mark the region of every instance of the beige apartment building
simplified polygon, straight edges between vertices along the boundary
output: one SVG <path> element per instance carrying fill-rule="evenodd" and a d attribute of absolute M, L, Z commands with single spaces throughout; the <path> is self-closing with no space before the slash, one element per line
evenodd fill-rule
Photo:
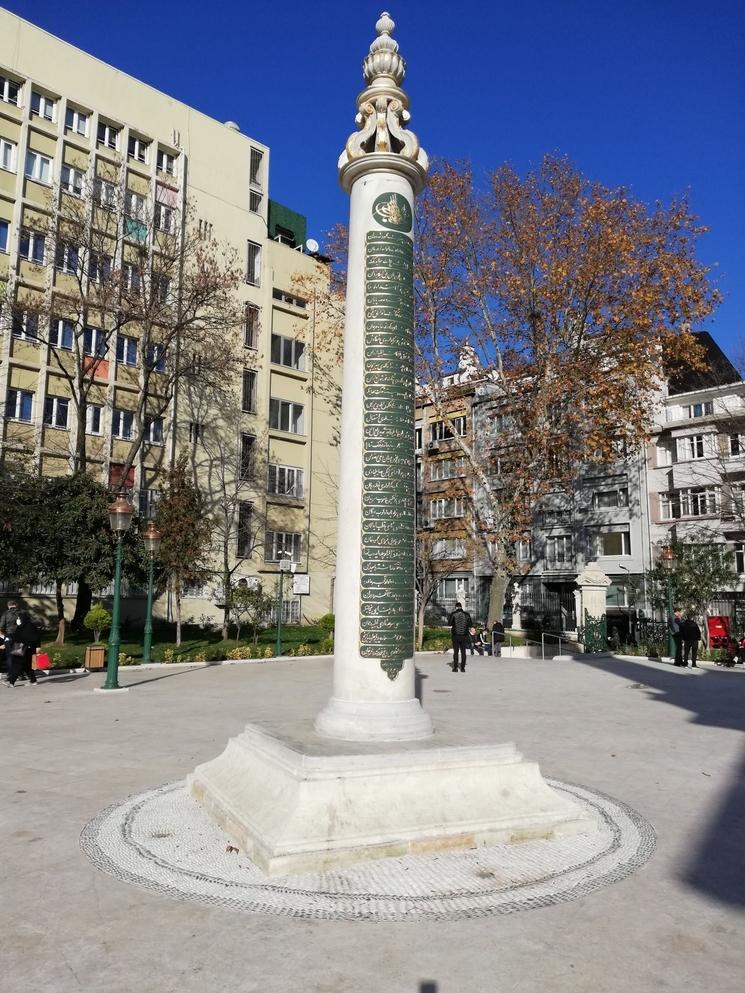
<path fill-rule="evenodd" d="M 215 510 L 215 580 L 185 592 L 184 619 L 219 618 L 224 551 L 228 556 L 232 581 L 260 582 L 273 592 L 280 560 L 291 560 L 296 577 L 285 585 L 285 619 L 314 618 L 332 609 L 340 365 L 317 314 L 316 297 L 329 283 L 325 261 L 305 248 L 305 218 L 269 200 L 270 149 L 229 122 L 220 123 L 79 50 L 6 11 L 0 10 L 0 395 L 4 402 L 0 447 L 1 459 L 31 458 L 44 476 L 65 473 L 75 468 L 76 433 L 85 430 L 86 467 L 105 483 L 128 490 L 143 517 L 153 515 L 163 470 L 186 451 L 198 483 Z M 132 442 L 145 365 L 166 383 L 166 363 L 180 360 L 140 341 L 136 331 L 110 332 L 103 306 L 84 329 L 75 327 L 55 301 L 75 296 L 86 246 L 71 245 L 57 220 L 73 209 L 87 217 L 87 230 L 98 231 L 97 220 L 114 225 L 108 254 L 88 252 L 85 282 L 117 274 L 125 287 L 135 278 L 135 260 L 149 252 L 153 284 L 162 239 L 208 240 L 233 247 L 246 271 L 238 291 L 242 320 L 223 339 L 230 363 L 214 392 L 175 378 L 168 407 L 145 421 L 145 438 L 131 466 L 123 473 Z M 81 361 L 90 382 L 83 425 L 75 422 L 70 370 Z M 164 301 L 179 296 L 179 278 L 160 277 Z M 142 607 L 133 590 L 123 612 L 135 616 Z M 164 598 L 156 609 L 162 614 L 170 608 Z"/>

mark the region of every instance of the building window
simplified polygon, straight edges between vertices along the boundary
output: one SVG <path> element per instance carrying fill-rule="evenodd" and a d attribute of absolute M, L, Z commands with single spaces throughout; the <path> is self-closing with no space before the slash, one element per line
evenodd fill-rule
<path fill-rule="evenodd" d="M 198 238 L 201 240 L 212 240 L 213 227 L 212 223 L 202 219 L 198 219 Z"/>
<path fill-rule="evenodd" d="M 631 554 L 630 532 L 628 528 L 598 533 L 595 537 L 595 556 L 627 556 Z"/>
<path fill-rule="evenodd" d="M 14 311 L 12 318 L 12 333 L 13 337 L 36 342 L 38 339 L 38 316 L 28 311 Z"/>
<path fill-rule="evenodd" d="M 437 459 L 430 462 L 430 477 L 431 481 L 440 481 L 455 478 L 463 475 L 465 468 L 465 458 L 461 456 L 444 459 Z"/>
<path fill-rule="evenodd" d="M 175 229 L 175 212 L 173 208 L 161 203 L 156 203 L 154 215 L 154 223 L 157 230 L 168 233 L 173 233 Z"/>
<path fill-rule="evenodd" d="M 49 121 L 54 121 L 56 110 L 56 100 L 43 95 L 36 91 L 32 91 L 31 102 L 31 113 Z"/>
<path fill-rule="evenodd" d="M 87 114 L 70 107 L 66 109 L 65 124 L 65 129 L 69 132 L 74 132 L 83 136 L 86 136 L 88 132 L 88 124 L 89 118 Z"/>
<path fill-rule="evenodd" d="M 117 190 L 116 186 L 112 183 L 98 177 L 94 180 L 93 189 L 93 198 L 95 203 L 102 208 L 109 210 L 114 209 L 116 202 L 116 196 Z"/>
<path fill-rule="evenodd" d="M 530 537 L 526 537 L 519 540 L 516 547 L 517 560 L 521 562 L 528 562 L 532 560 L 533 556 L 532 541 Z"/>
<path fill-rule="evenodd" d="M 273 288 L 272 295 L 273 299 L 304 310 L 307 306 L 307 301 L 303 298 L 284 290 L 277 288 Z"/>
<path fill-rule="evenodd" d="M 52 166 L 51 159 L 32 150 L 28 150 L 26 154 L 26 166 L 25 173 L 28 178 L 42 183 L 49 184 L 51 183 Z"/>
<path fill-rule="evenodd" d="M 249 502 L 239 501 L 238 506 L 237 539 L 237 557 L 241 558 L 245 558 L 250 556 L 253 550 L 252 532 L 251 530 L 253 511 L 253 505 Z"/>
<path fill-rule="evenodd" d="M 452 428 L 444 421 L 436 421 L 430 424 L 430 438 L 432 442 L 436 442 L 450 439 L 456 436 L 464 436 L 467 431 L 467 418 L 465 415 L 451 416 Z"/>
<path fill-rule="evenodd" d="M 9 241 L 9 230 L 10 226 L 8 220 L 0 220 L 0 252 L 7 253 Z"/>
<path fill-rule="evenodd" d="M 442 538 L 435 540 L 432 544 L 432 558 L 439 559 L 459 560 L 464 558 L 466 554 L 465 541 L 461 538 Z"/>
<path fill-rule="evenodd" d="M 152 291 L 153 299 L 162 304 L 167 304 L 170 298 L 171 282 L 170 277 L 162 273 L 153 272 L 151 278 Z"/>
<path fill-rule="evenodd" d="M 5 76 L 0 75 L 0 100 L 17 106 L 19 103 L 19 95 L 22 84 Z"/>
<path fill-rule="evenodd" d="M 302 404 L 271 398 L 270 403 L 270 428 L 296 434 L 304 434 L 304 408 Z"/>
<path fill-rule="evenodd" d="M 415 426 L 415 450 L 420 451 L 422 447 L 422 426 Z"/>
<path fill-rule="evenodd" d="M 16 164 L 16 151 L 17 147 L 15 143 L 11 142 L 4 138 L 0 138 L 0 168 L 11 172 L 15 172 Z"/>
<path fill-rule="evenodd" d="M 113 263 L 112 257 L 91 250 L 89 258 L 89 279 L 94 283 L 99 283 L 107 281 L 111 279 Z"/>
<path fill-rule="evenodd" d="M 246 304 L 245 311 L 244 336 L 244 347 L 255 349 L 258 348 L 259 331 L 260 327 L 259 318 L 260 313 L 259 308 L 251 304 Z"/>
<path fill-rule="evenodd" d="M 735 567 L 737 574 L 742 575 L 745 571 L 745 544 L 739 543 L 734 545 L 735 563 Z"/>
<path fill-rule="evenodd" d="M 275 464 L 269 464 L 268 472 L 267 492 L 271 494 L 290 496 L 302 499 L 304 491 L 303 485 L 304 473 L 301 468 L 286 466 Z"/>
<path fill-rule="evenodd" d="M 117 439 L 122 440 L 130 440 L 132 436 L 134 420 L 133 412 L 114 408 L 112 415 L 112 436 Z"/>
<path fill-rule="evenodd" d="M 628 487 L 621 487 L 616 489 L 599 491 L 595 491 L 592 496 L 592 505 L 593 509 L 613 509 L 629 506 Z"/>
<path fill-rule="evenodd" d="M 55 267 L 58 271 L 72 275 L 77 275 L 79 267 L 79 250 L 77 246 L 67 242 L 58 242 L 56 246 L 55 255 Z"/>
<path fill-rule="evenodd" d="M 249 194 L 249 211 L 256 213 L 260 213 L 263 200 L 263 194 L 260 192 L 252 189 Z"/>
<path fill-rule="evenodd" d="M 439 580 L 437 588 L 437 602 L 444 605 L 454 605 L 457 601 L 467 606 L 470 590 L 470 586 L 469 577 L 453 577 Z"/>
<path fill-rule="evenodd" d="M 699 434 L 676 439 L 676 448 L 678 461 L 687 461 L 701 459 L 705 457 L 705 442 L 704 435 Z"/>
<path fill-rule="evenodd" d="M 246 282 L 251 285 L 260 286 L 261 268 L 261 246 L 255 242 L 247 241 L 247 259 Z"/>
<path fill-rule="evenodd" d="M 560 566 L 569 566 L 572 562 L 572 539 L 570 535 L 556 535 L 547 537 L 546 542 L 546 565 L 550 568 Z"/>
<path fill-rule="evenodd" d="M 161 343 L 152 343 L 147 345 L 146 354 L 146 358 L 147 364 L 151 371 L 162 373 L 165 371 L 165 346 Z"/>
<path fill-rule="evenodd" d="M 263 186 L 262 179 L 262 174 L 263 152 L 257 149 L 252 147 L 250 151 L 250 174 L 249 176 L 250 184 L 259 187 Z"/>
<path fill-rule="evenodd" d="M 29 391 L 17 389 L 9 389 L 6 402 L 6 418 L 19 421 L 27 422 L 31 422 L 32 418 L 33 404 L 33 393 Z"/>
<path fill-rule="evenodd" d="M 145 197 L 131 190 L 125 192 L 124 203 L 124 212 L 128 217 L 136 219 L 142 219 L 145 215 L 146 201 Z"/>
<path fill-rule="evenodd" d="M 85 355 L 101 357 L 105 356 L 107 352 L 107 345 L 105 333 L 102 329 L 86 326 L 83 331 L 83 351 Z"/>
<path fill-rule="evenodd" d="M 97 135 L 97 143 L 102 146 L 115 150 L 119 149 L 118 148 L 120 129 L 99 121 Z"/>
<path fill-rule="evenodd" d="M 144 488 L 139 491 L 138 503 L 139 507 L 139 514 L 143 519 L 150 520 L 155 517 L 159 495 L 159 491 L 149 488 Z"/>
<path fill-rule="evenodd" d="M 162 417 L 146 417 L 144 427 L 144 440 L 152 444 L 163 445 L 163 422 Z"/>
<path fill-rule="evenodd" d="M 296 563 L 300 561 L 302 541 L 302 534 L 298 533 L 267 531 L 265 543 L 265 562 L 277 562 L 284 558 Z"/>
<path fill-rule="evenodd" d="M 684 408 L 688 418 L 697 418 L 713 415 L 713 401 L 707 401 L 699 403 L 691 404 Z"/>
<path fill-rule="evenodd" d="M 122 335 L 117 335 L 116 348 L 116 356 L 117 362 L 133 367 L 137 365 L 137 339 L 135 338 Z"/>
<path fill-rule="evenodd" d="M 243 480 L 248 480 L 253 478 L 254 470 L 256 437 L 250 434 L 242 433 L 240 443 L 240 453 L 239 478 Z"/>
<path fill-rule="evenodd" d="M 730 456 L 737 457 L 745 454 L 745 435 L 735 434 L 731 434 L 728 439 L 729 443 L 729 452 Z"/>
<path fill-rule="evenodd" d="M 189 421 L 189 443 L 196 443 L 203 435 L 204 426 L 202 422 Z"/>
<path fill-rule="evenodd" d="M 19 241 L 19 253 L 21 257 L 36 264 L 41 265 L 44 263 L 45 253 L 45 236 L 38 232 L 32 231 L 28 229 L 22 229 Z"/>
<path fill-rule="evenodd" d="M 131 292 L 138 293 L 141 285 L 141 280 L 139 268 L 134 264 L 125 262 L 122 266 L 122 279 L 125 290 Z"/>
<path fill-rule="evenodd" d="M 53 427 L 67 429 L 68 423 L 69 399 L 52 396 L 46 396 L 44 403 L 44 414 L 43 416 L 44 424 Z"/>
<path fill-rule="evenodd" d="M 148 151 L 150 143 L 140 138 L 131 136 L 130 135 L 128 143 L 128 157 L 133 160 L 143 163 L 147 163 L 148 159 Z"/>
<path fill-rule="evenodd" d="M 69 350 L 72 350 L 74 339 L 74 326 L 73 322 L 67 319 L 54 319 L 50 325 L 49 345 Z"/>
<path fill-rule="evenodd" d="M 686 489 L 673 493 L 660 494 L 660 507 L 662 519 L 677 519 L 683 517 L 698 517 L 716 514 L 719 509 L 719 487 L 699 487 Z"/>
<path fill-rule="evenodd" d="M 67 192 L 77 196 L 81 196 L 85 177 L 82 171 L 67 165 L 63 165 L 61 171 L 61 187 Z"/>
<path fill-rule="evenodd" d="M 175 174 L 175 168 L 176 156 L 161 149 L 159 149 L 157 153 L 157 170 L 172 176 Z"/>
<path fill-rule="evenodd" d="M 102 432 L 102 406 L 89 403 L 86 407 L 86 433 L 93 435 L 100 435 Z"/>
<path fill-rule="evenodd" d="M 463 498 L 438 498 L 430 501 L 430 516 L 432 520 L 439 519 L 456 518 L 464 516 L 464 502 Z"/>
<path fill-rule="evenodd" d="M 250 413 L 256 413 L 256 389 L 257 375 L 255 371 L 249 370 L 243 370 L 242 379 L 242 411 Z"/>
<path fill-rule="evenodd" d="M 301 371 L 305 370 L 305 346 L 304 342 L 274 334 L 271 335 L 271 362 Z"/>

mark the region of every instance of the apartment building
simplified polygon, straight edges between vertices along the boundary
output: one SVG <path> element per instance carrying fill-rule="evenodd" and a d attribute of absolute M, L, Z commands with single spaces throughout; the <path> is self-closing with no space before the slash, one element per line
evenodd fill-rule
<path fill-rule="evenodd" d="M 76 432 L 85 431 L 86 467 L 105 483 L 128 490 L 143 516 L 153 515 L 163 470 L 186 451 L 199 485 L 215 508 L 227 507 L 216 543 L 214 581 L 188 591 L 184 612 L 195 619 L 219 616 L 223 543 L 228 547 L 231 576 L 274 589 L 280 559 L 290 559 L 296 572 L 282 609 L 288 621 L 317 616 L 331 609 L 336 495 L 339 363 L 324 357 L 328 339 L 316 318 L 315 296 L 329 282 L 326 264 L 305 249 L 305 218 L 269 199 L 270 149 L 229 122 L 220 123 L 58 39 L 6 11 L 0 11 L 0 396 L 4 398 L 0 458 L 31 457 L 43 475 L 67 473 L 76 465 Z M 83 281 L 132 289 L 133 281 L 151 279 L 153 293 L 177 307 L 185 275 L 157 270 L 167 238 L 182 247 L 199 242 L 231 246 L 246 273 L 234 295 L 240 321 L 209 344 L 231 356 L 212 394 L 206 377 L 172 379 L 168 405 L 144 419 L 144 439 L 133 462 L 129 457 L 146 367 L 157 389 L 168 380 L 168 363 L 184 360 L 178 339 L 161 348 L 132 325 L 118 331 L 108 322 L 115 308 L 93 308 L 89 326 L 75 328 L 59 301 L 72 300 Z M 107 224 L 108 250 L 73 243 L 63 226 L 76 210 L 96 237 Z M 74 424 L 70 370 L 80 361 L 89 380 L 84 426 Z M 136 268 L 144 256 L 151 260 L 146 278 Z M 138 612 L 134 597 L 124 611 Z"/>
<path fill-rule="evenodd" d="M 522 623 L 565 631 L 576 631 L 575 580 L 587 565 L 595 562 L 611 580 L 607 595 L 609 631 L 614 625 L 623 639 L 640 617 L 653 615 L 646 581 L 664 546 L 675 540 L 714 542 L 735 553 L 732 580 L 721 592 L 717 609 L 733 615 L 738 609 L 745 619 L 745 383 L 710 335 L 701 332 L 697 338 L 705 350 L 708 370 L 677 375 L 661 385 L 655 402 L 653 437 L 636 452 L 617 448 L 617 459 L 606 465 L 589 465 L 579 472 L 572 487 L 543 497 L 530 526 L 514 549 L 516 568 L 506 592 L 506 614 L 510 618 L 513 584 L 518 584 Z M 417 426 L 418 490 L 422 519 L 444 539 L 440 545 L 442 577 L 433 600 L 445 612 L 457 599 L 467 604 L 474 617 L 486 618 L 494 572 L 488 541 L 482 536 L 490 511 L 483 484 L 471 467 L 478 464 L 496 495 L 509 480 L 501 478 L 499 454 L 510 434 L 510 423 L 501 410 L 500 392 L 487 371 L 462 360 L 460 369 L 441 383 L 439 409 L 453 409 L 452 426 L 444 443 L 438 437 L 445 432 L 431 399 L 420 394 Z M 472 457 L 465 458 L 458 441 L 461 431 Z M 452 484 L 438 481 L 457 477 L 457 494 Z M 448 491 L 444 500 L 435 492 L 438 486 Z M 446 531 L 459 532 L 456 543 Z M 435 460 L 446 460 L 442 471 Z"/>

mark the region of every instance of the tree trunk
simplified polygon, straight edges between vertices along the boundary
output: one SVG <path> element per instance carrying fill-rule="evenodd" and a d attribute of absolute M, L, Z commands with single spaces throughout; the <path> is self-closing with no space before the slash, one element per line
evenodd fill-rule
<path fill-rule="evenodd" d="M 509 577 L 504 571 L 495 571 L 492 577 L 490 586 L 487 622 L 490 629 L 496 621 L 502 621 L 503 617 L 506 591 Z"/>
<path fill-rule="evenodd" d="M 176 628 L 176 645 L 178 648 L 181 644 L 181 585 L 179 581 L 175 585 L 175 606 Z"/>
<path fill-rule="evenodd" d="M 222 627 L 222 639 L 226 641 L 229 637 L 230 611 L 231 579 L 231 575 L 227 559 L 227 552 L 224 547 L 223 586 L 223 595 L 224 601 Z"/>
<path fill-rule="evenodd" d="M 62 585 L 60 581 L 56 579 L 55 584 L 55 593 L 57 612 L 58 629 L 55 644 L 59 646 L 64 645 L 65 635 L 65 626 L 66 624 L 64 610 L 64 605 L 62 593 Z"/>
<path fill-rule="evenodd" d="M 420 597 L 420 601 L 417 612 L 417 636 L 416 640 L 417 650 L 422 651 L 425 617 L 427 603 L 424 597 Z"/>
<path fill-rule="evenodd" d="M 83 620 L 91 608 L 92 602 L 92 590 L 83 577 L 78 577 L 78 590 L 74 614 L 71 623 L 71 630 L 78 631 L 82 628 Z"/>
<path fill-rule="evenodd" d="M 236 645 L 240 640 L 241 624 L 240 622 L 236 622 Z"/>

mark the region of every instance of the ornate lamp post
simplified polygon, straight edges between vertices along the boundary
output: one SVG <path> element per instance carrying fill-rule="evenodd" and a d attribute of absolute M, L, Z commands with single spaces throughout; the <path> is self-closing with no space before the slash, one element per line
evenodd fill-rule
<path fill-rule="evenodd" d="M 275 654 L 277 657 L 281 656 L 282 650 L 281 634 L 282 624 L 283 590 L 283 576 L 286 571 L 295 572 L 295 563 L 291 561 L 288 556 L 282 556 L 279 561 L 279 575 L 277 601 L 277 628 L 275 650 Z"/>
<path fill-rule="evenodd" d="M 111 628 L 108 643 L 107 675 L 103 690 L 118 690 L 118 664 L 120 645 L 120 609 L 121 575 L 123 553 L 122 546 L 122 538 L 129 529 L 134 513 L 134 508 L 121 494 L 109 507 L 110 525 L 117 541 Z"/>
<path fill-rule="evenodd" d="M 151 662 L 153 589 L 154 581 L 154 562 L 161 544 L 162 536 L 151 520 L 144 534 L 143 539 L 148 555 L 148 576 L 147 601 L 143 645 L 143 663 Z"/>
<path fill-rule="evenodd" d="M 675 647 L 673 635 L 670 625 L 670 619 L 673 615 L 672 576 L 672 572 L 674 565 L 674 554 L 672 545 L 668 544 L 664 544 L 660 546 L 660 559 L 666 574 L 667 599 L 668 611 L 668 620 L 667 651 L 669 657 L 674 658 L 675 654 Z"/>

